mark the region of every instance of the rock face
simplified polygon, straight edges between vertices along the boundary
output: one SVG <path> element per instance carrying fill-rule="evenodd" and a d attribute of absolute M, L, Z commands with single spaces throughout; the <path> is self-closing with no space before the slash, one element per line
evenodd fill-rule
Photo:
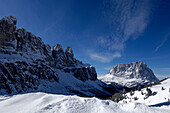
<path fill-rule="evenodd" d="M 17 21 L 15 17 L 11 16 L 7 17 L 2 18 L 2 20 L 0 20 L 0 38 L 1 36 L 0 41 L 0 47 L 5 46 L 9 46 L 13 47 L 13 44 L 12 46 L 9 42 L 8 44 L 9 41 L 13 41 L 14 39 L 15 32 L 14 32 L 16 29 L 16 25 Z"/>
<path fill-rule="evenodd" d="M 38 89 L 38 87 L 40 84 L 40 79 L 52 81 L 50 82 L 58 82 L 58 76 L 54 69 L 52 69 L 43 63 L 39 64 L 40 65 L 36 64 L 39 62 L 36 62 L 32 64 L 22 61 L 11 62 L 1 61 L 0 62 L 0 78 L 1 94 L 7 93 L 11 94 L 12 93 L 17 93 L 26 92 Z"/>
<path fill-rule="evenodd" d="M 3 18 L 0 21 L 0 87 L 1 93 L 18 93 L 25 92 L 31 90 L 36 90 L 40 84 L 40 80 L 48 80 L 52 82 L 58 82 L 58 76 L 54 69 L 50 66 L 54 61 L 51 54 L 51 50 L 50 46 L 43 43 L 40 37 L 36 37 L 31 33 L 22 28 L 17 29 L 16 27 L 17 19 L 12 16 L 8 16 Z"/>
<path fill-rule="evenodd" d="M 72 48 L 69 46 L 68 45 L 65 51 L 66 58 L 66 62 L 68 66 L 74 66 L 75 62 L 76 64 L 76 59 L 74 59 L 74 56 Z"/>
<path fill-rule="evenodd" d="M 53 47 L 52 55 L 53 53 L 53 59 L 54 57 L 56 67 L 59 69 L 64 69 L 65 72 L 72 72 L 74 76 L 80 80 L 84 81 L 89 80 L 95 81 L 97 79 L 97 75 L 96 71 L 94 67 L 88 64 L 84 64 L 80 61 L 74 58 L 74 56 L 72 48 L 68 46 L 65 51 L 64 53 L 64 50 L 63 50 L 61 45 L 57 44 Z"/>
<path fill-rule="evenodd" d="M 109 84 L 111 84 L 129 87 L 134 87 L 138 85 L 141 85 L 152 82 L 157 82 L 159 81 L 153 73 L 151 69 L 148 68 L 146 64 L 140 61 L 137 61 L 139 62 L 135 62 L 126 64 L 119 64 L 115 66 L 110 70 L 109 74 L 105 75 L 107 76 L 100 77 L 101 80 Z"/>
<path fill-rule="evenodd" d="M 85 64 L 78 60 L 74 58 L 74 56 L 72 48 L 68 46 L 65 51 L 65 53 L 60 44 L 58 44 L 53 47 L 53 51 L 51 51 L 51 47 L 49 45 L 42 42 L 41 38 L 34 35 L 30 32 L 28 32 L 23 28 L 16 28 L 17 19 L 12 16 L 6 16 L 0 20 L 0 94 L 11 93 L 18 93 L 32 91 L 36 90 L 40 88 L 44 90 L 42 83 L 43 80 L 45 85 L 50 82 L 50 84 L 54 83 L 56 84 L 60 81 L 59 75 L 63 80 L 62 75 L 68 74 L 74 76 L 71 78 L 77 78 L 77 82 L 78 81 L 84 82 L 88 80 L 94 81 L 98 78 L 94 67 L 88 64 Z M 68 86 L 63 88 L 68 89 Z M 47 89 L 50 87 L 46 85 Z M 61 87 L 59 85 L 55 87 Z"/>
<path fill-rule="evenodd" d="M 53 47 L 53 49 L 52 53 L 54 60 L 55 58 L 55 66 L 60 69 L 61 69 L 67 66 L 66 63 L 66 56 L 63 49 L 61 45 L 57 44 Z"/>
<path fill-rule="evenodd" d="M 110 74 L 115 76 L 122 77 L 126 77 L 127 79 L 136 78 L 136 79 L 141 78 L 143 80 L 147 80 L 151 82 L 153 81 L 157 81 L 158 80 L 153 73 L 151 69 L 147 67 L 147 65 L 140 61 L 138 62 L 137 62 L 126 64 L 118 64 L 118 65 L 113 67 L 110 72 Z M 124 73 L 132 73 L 130 74 L 124 75 L 126 74 Z"/>

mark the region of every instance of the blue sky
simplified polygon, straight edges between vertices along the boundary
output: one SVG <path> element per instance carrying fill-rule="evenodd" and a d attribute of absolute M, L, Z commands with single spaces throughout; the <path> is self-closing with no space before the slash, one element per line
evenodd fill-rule
<path fill-rule="evenodd" d="M 83 61 L 91 64 L 96 67 L 97 72 L 99 76 L 108 73 L 112 66 L 121 63 L 126 63 L 138 61 L 142 61 L 146 63 L 154 72 L 157 77 L 161 79 L 165 77 L 170 76 L 170 0 L 0 0 L 0 17 L 11 15 L 15 16 L 18 20 L 17 27 L 22 27 L 38 36 L 42 38 L 44 42 L 53 46 L 58 43 L 62 45 L 65 50 L 67 45 L 72 47 L 76 58 Z"/>

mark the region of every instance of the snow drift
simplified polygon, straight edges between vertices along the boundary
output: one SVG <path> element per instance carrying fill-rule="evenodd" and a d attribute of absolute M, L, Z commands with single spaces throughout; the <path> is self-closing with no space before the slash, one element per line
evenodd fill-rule
<path fill-rule="evenodd" d="M 143 104 L 136 103 L 122 104 L 115 103 L 112 101 L 106 100 L 102 100 L 95 98 L 84 98 L 76 96 L 70 96 L 58 95 L 42 93 L 29 93 L 27 94 L 23 94 L 17 95 L 10 97 L 1 97 L 0 106 L 0 113 L 170 113 L 170 111 L 167 109 L 151 108 Z"/>

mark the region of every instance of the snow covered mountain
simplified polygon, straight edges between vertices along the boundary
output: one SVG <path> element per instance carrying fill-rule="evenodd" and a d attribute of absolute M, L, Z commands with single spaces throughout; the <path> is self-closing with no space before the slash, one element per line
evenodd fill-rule
<path fill-rule="evenodd" d="M 135 87 L 139 85 L 144 85 L 151 82 L 157 82 L 159 81 L 153 73 L 152 70 L 147 67 L 147 65 L 140 61 L 137 62 L 136 62 L 125 64 L 119 64 L 113 67 L 107 75 L 99 77 L 98 78 L 104 82 L 113 86 L 117 86 L 118 88 L 123 87 L 125 87 L 130 88 Z"/>
<path fill-rule="evenodd" d="M 6 16 L 0 20 L 0 94 L 12 94 L 39 91 L 54 93 L 67 94 L 75 94 L 83 96 L 95 96 L 100 94 L 103 95 L 110 95 L 110 93 L 103 89 L 104 83 L 98 80 L 97 79 L 97 74 L 94 67 L 89 64 L 84 63 L 74 58 L 74 56 L 72 48 L 68 46 L 65 51 L 63 49 L 61 45 L 57 44 L 54 46 L 52 51 L 49 45 L 42 42 L 41 38 L 36 36 L 30 32 L 27 31 L 23 28 L 16 28 L 17 20 L 14 16 Z"/>

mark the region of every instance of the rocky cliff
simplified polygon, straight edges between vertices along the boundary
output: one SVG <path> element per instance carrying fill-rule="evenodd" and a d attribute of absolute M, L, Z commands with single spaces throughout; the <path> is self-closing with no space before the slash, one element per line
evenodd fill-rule
<path fill-rule="evenodd" d="M 74 58 L 74 56 L 72 48 L 68 46 L 67 47 L 65 51 L 65 53 L 61 45 L 60 44 L 56 44 L 53 48 L 52 55 L 55 61 L 55 67 L 59 69 L 63 69 L 64 71 L 68 73 L 72 72 L 74 76 L 80 80 L 84 81 L 89 80 L 95 81 L 97 78 L 97 74 L 94 67 L 88 64 L 83 63 L 80 61 Z"/>
<path fill-rule="evenodd" d="M 157 82 L 159 81 L 154 74 L 150 68 L 148 68 L 146 64 L 140 61 L 137 61 L 139 62 L 135 62 L 126 64 L 119 64 L 113 67 L 112 68 L 109 73 L 105 76 L 101 77 L 99 77 L 99 79 L 108 84 L 110 84 L 122 86 L 129 87 L 129 88 L 134 87 L 138 85 L 142 85 L 152 82 Z"/>
<path fill-rule="evenodd" d="M 96 95 L 94 94 L 97 92 L 93 92 L 92 89 L 102 92 L 104 90 L 98 85 L 101 82 L 97 80 L 97 75 L 94 67 L 88 64 L 82 62 L 74 58 L 74 56 L 72 48 L 68 46 L 64 52 L 63 48 L 58 43 L 54 46 L 52 51 L 49 45 L 42 42 L 41 38 L 36 36 L 30 32 L 27 31 L 23 28 L 16 28 L 17 20 L 14 16 L 6 16 L 0 20 L 0 93 L 3 94 L 7 93 L 9 94 L 26 92 L 33 91 L 48 91 L 45 89 L 51 89 L 52 92 L 57 93 L 65 93 L 70 94 L 70 92 L 74 93 L 83 94 L 87 94 L 87 93 Z M 86 81 L 95 82 L 89 86 Z M 75 82 L 71 84 L 67 84 L 71 81 Z"/>

